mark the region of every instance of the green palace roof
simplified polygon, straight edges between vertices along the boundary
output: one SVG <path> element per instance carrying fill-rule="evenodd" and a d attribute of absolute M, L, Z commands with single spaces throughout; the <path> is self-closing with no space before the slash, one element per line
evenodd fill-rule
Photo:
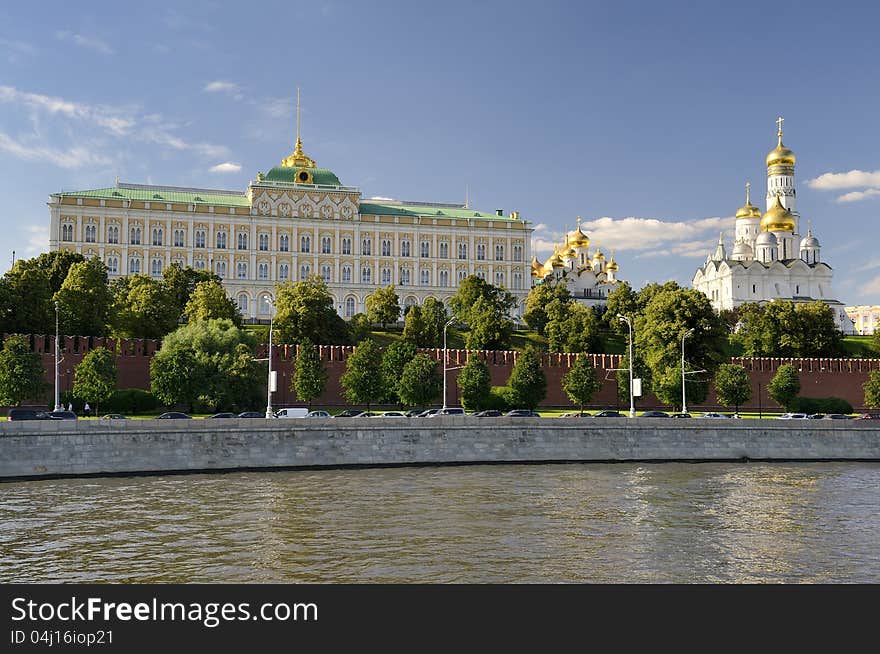
<path fill-rule="evenodd" d="M 304 170 L 310 173 L 313 181 L 311 183 L 317 185 L 342 186 L 338 178 L 331 170 L 323 168 L 299 167 L 275 166 L 269 172 L 264 175 L 262 179 L 269 181 L 278 182 L 297 183 L 296 177 L 299 172 Z"/>
<path fill-rule="evenodd" d="M 217 205 L 221 206 L 250 207 L 248 199 L 243 192 L 174 187 L 167 187 L 126 184 L 120 184 L 114 187 L 99 189 L 58 193 L 53 195 L 65 197 L 129 200 L 137 201 Z"/>
<path fill-rule="evenodd" d="M 515 221 L 508 216 L 500 216 L 495 213 L 487 213 L 455 205 L 446 206 L 429 204 L 419 205 L 373 202 L 368 200 L 360 203 L 360 213 L 370 215 L 386 215 L 409 216 L 444 218 L 508 221 Z"/>

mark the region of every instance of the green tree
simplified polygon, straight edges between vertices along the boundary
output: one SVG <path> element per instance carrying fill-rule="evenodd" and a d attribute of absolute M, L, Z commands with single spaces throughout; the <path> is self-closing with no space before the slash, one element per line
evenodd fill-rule
<path fill-rule="evenodd" d="M 571 368 L 562 378 L 562 388 L 572 403 L 579 405 L 579 411 L 583 412 L 584 407 L 602 387 L 602 382 L 597 378 L 595 370 L 587 353 L 582 353 L 576 359 L 575 363 Z"/>
<path fill-rule="evenodd" d="M 742 366 L 733 364 L 722 364 L 716 373 L 714 381 L 716 396 L 720 404 L 727 407 L 733 406 L 738 414 L 738 409 L 750 399 L 752 394 L 751 381 L 749 374 Z"/>
<path fill-rule="evenodd" d="M 117 381 L 117 371 L 114 354 L 106 348 L 100 347 L 89 352 L 76 367 L 72 393 L 75 398 L 94 405 L 95 415 L 97 415 L 99 405 L 110 399 L 116 389 Z"/>
<path fill-rule="evenodd" d="M 777 351 L 778 334 L 770 324 L 763 307 L 756 303 L 746 303 L 738 307 L 738 319 L 731 337 L 731 341 L 741 344 L 744 356 L 751 357 L 758 357 L 769 356 Z"/>
<path fill-rule="evenodd" d="M 798 357 L 825 357 L 838 356 L 841 351 L 842 332 L 838 328 L 835 317 L 835 312 L 827 303 L 820 301 L 797 304 L 795 308 L 797 329 L 794 347 Z"/>
<path fill-rule="evenodd" d="M 863 386 L 865 407 L 876 408 L 880 407 L 880 371 L 872 371 L 869 375 L 868 379 Z"/>
<path fill-rule="evenodd" d="M 424 318 L 421 306 L 414 305 L 407 311 L 404 323 L 403 336 L 404 340 L 413 344 L 418 347 L 427 347 L 430 336 L 429 330 Z"/>
<path fill-rule="evenodd" d="M 242 317 L 237 305 L 227 294 L 221 283 L 213 280 L 199 282 L 194 288 L 185 307 L 184 312 L 188 321 L 192 321 L 216 319 L 229 319 L 238 327 L 242 327 Z"/>
<path fill-rule="evenodd" d="M 682 336 L 685 342 L 687 369 L 702 370 L 706 379 L 711 378 L 725 359 L 724 349 L 726 345 L 728 332 L 726 325 L 714 311 L 708 298 L 702 293 L 693 289 L 683 289 L 677 288 L 659 288 L 652 295 L 642 314 L 636 318 L 634 327 L 635 345 L 650 371 L 651 389 L 661 402 L 674 406 L 680 406 L 682 394 L 681 351 Z M 695 404 L 704 401 L 708 391 L 708 384 L 691 376 L 687 381 L 687 401 Z"/>
<path fill-rule="evenodd" d="M 524 322 L 533 330 L 541 335 L 545 335 L 545 328 L 550 320 L 547 310 L 548 306 L 555 301 L 566 303 L 572 298 L 565 284 L 549 284 L 545 282 L 532 287 L 526 299 L 526 310 L 523 316 Z"/>
<path fill-rule="evenodd" d="M 617 318 L 618 314 L 626 316 L 633 317 L 640 313 L 642 308 L 639 303 L 637 294 L 628 282 L 622 281 L 615 285 L 613 290 L 607 295 L 605 319 L 611 332 L 621 336 L 628 336 L 628 326 Z"/>
<path fill-rule="evenodd" d="M 788 411 L 792 410 L 793 405 L 800 391 L 801 387 L 798 372 L 792 364 L 783 364 L 779 368 L 769 384 L 767 388 L 770 395 L 774 401 Z"/>
<path fill-rule="evenodd" d="M 210 270 L 196 270 L 189 266 L 183 267 L 177 263 L 173 263 L 163 269 L 162 279 L 178 312 L 178 317 L 182 316 L 192 295 L 199 284 L 205 282 L 213 282 L 222 286 L 222 279 Z M 210 316 L 214 318 L 224 317 L 235 320 L 230 315 L 222 316 Z"/>
<path fill-rule="evenodd" d="M 55 316 L 49 276 L 45 271 L 25 261 L 18 261 L 0 280 L 0 333 L 43 334 L 53 334 L 55 330 Z M 65 323 L 61 322 L 61 328 L 66 329 Z"/>
<path fill-rule="evenodd" d="M 596 352 L 601 351 L 600 330 L 599 320 L 593 310 L 574 300 L 570 300 L 566 302 L 556 301 L 550 304 L 547 311 L 549 318 L 545 331 L 548 339 L 549 350 L 553 352 Z"/>
<path fill-rule="evenodd" d="M 399 319 L 400 313 L 399 297 L 395 290 L 395 286 L 392 285 L 376 290 L 366 298 L 366 308 L 367 316 L 372 323 L 379 323 L 384 330 L 386 323 L 394 323 Z"/>
<path fill-rule="evenodd" d="M 510 376 L 506 383 L 510 393 L 510 400 L 517 408 L 535 409 L 544 398 L 546 394 L 546 378 L 541 365 L 540 353 L 530 348 L 518 356 Z"/>
<path fill-rule="evenodd" d="M 346 369 L 340 380 L 345 397 L 349 403 L 356 405 L 363 404 L 369 409 L 371 405 L 381 400 L 387 396 L 387 391 L 381 367 L 382 357 L 377 345 L 370 339 L 365 339 L 359 343 L 346 363 Z"/>
<path fill-rule="evenodd" d="M 449 318 L 445 305 L 440 301 L 432 297 L 427 297 L 422 305 L 422 316 L 425 324 L 425 328 L 423 342 L 425 343 L 424 347 L 432 347 L 437 348 L 442 347 L 443 341 L 443 334 L 444 328 Z"/>
<path fill-rule="evenodd" d="M 471 349 L 508 349 L 513 325 L 507 316 L 516 305 L 516 298 L 505 290 L 490 284 L 475 275 L 471 275 L 462 281 L 456 293 L 449 302 L 454 317 L 468 326 L 469 331 L 466 337 L 466 348 Z"/>
<path fill-rule="evenodd" d="M 42 253 L 30 261 L 35 267 L 44 271 L 48 276 L 50 284 L 50 293 L 53 294 L 60 290 L 63 283 L 67 276 L 72 265 L 86 261 L 86 259 L 82 254 L 73 252 L 66 250 L 53 250 L 53 251 Z"/>
<path fill-rule="evenodd" d="M 309 341 L 305 341 L 298 346 L 291 388 L 300 400 L 308 403 L 309 410 L 311 407 L 311 402 L 322 394 L 326 386 L 327 374 L 319 355 L 318 349 Z"/>
<path fill-rule="evenodd" d="M 491 401 L 491 378 L 488 365 L 481 359 L 473 355 L 459 373 L 457 380 L 462 406 L 469 411 L 479 411 L 489 408 Z"/>
<path fill-rule="evenodd" d="M 112 310 L 112 320 L 113 334 L 117 336 L 158 339 L 177 329 L 180 313 L 164 282 L 145 275 L 137 274 L 115 280 L 110 286 L 113 297 Z"/>
<path fill-rule="evenodd" d="M 383 399 L 387 402 L 400 403 L 400 391 L 399 384 L 405 365 L 417 356 L 417 348 L 413 343 L 406 341 L 395 341 L 388 346 L 382 356 L 381 368 L 384 381 L 384 386 L 387 391 L 387 396 Z"/>
<path fill-rule="evenodd" d="M 266 391 L 266 365 L 254 360 L 256 344 L 251 336 L 226 319 L 190 322 L 165 337 L 161 349 L 150 363 L 152 393 L 166 405 L 187 404 L 191 411 L 197 408 L 207 410 L 247 410 L 258 406 Z"/>
<path fill-rule="evenodd" d="M 0 404 L 17 406 L 25 399 L 38 399 L 44 394 L 48 387 L 44 379 L 45 372 L 39 355 L 31 351 L 27 337 L 20 335 L 12 335 L 7 337 L 0 352 Z"/>
<path fill-rule="evenodd" d="M 276 286 L 277 297 L 274 324 L 279 336 L 279 342 L 294 343 L 307 339 L 316 344 L 343 344 L 347 342 L 347 326 L 334 309 L 334 301 L 321 277 L 313 275 L 305 280 L 294 283 L 289 282 Z"/>
<path fill-rule="evenodd" d="M 404 366 L 399 385 L 399 395 L 402 403 L 411 406 L 424 406 L 434 401 L 440 395 L 442 383 L 438 369 L 438 362 L 425 354 L 418 354 Z"/>
<path fill-rule="evenodd" d="M 54 298 L 59 303 L 60 319 L 67 333 L 71 334 L 101 336 L 106 334 L 110 318 L 112 299 L 108 285 L 107 269 L 102 261 L 95 256 L 85 261 L 71 265 L 68 274 Z"/>
<path fill-rule="evenodd" d="M 368 317 L 362 313 L 356 313 L 349 319 L 347 328 L 349 336 L 353 341 L 358 342 L 370 337 L 372 332 L 372 324 Z"/>

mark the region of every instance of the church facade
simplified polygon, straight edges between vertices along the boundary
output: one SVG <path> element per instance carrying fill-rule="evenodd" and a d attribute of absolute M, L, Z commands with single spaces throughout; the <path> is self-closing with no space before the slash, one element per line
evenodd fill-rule
<path fill-rule="evenodd" d="M 532 224 L 513 213 L 476 211 L 465 204 L 417 202 L 362 198 L 359 188 L 343 185 L 331 170 L 320 167 L 303 152 L 298 126 L 294 152 L 266 173 L 259 173 L 244 191 L 202 189 L 118 183 L 107 188 L 50 195 L 50 250 L 65 249 L 104 260 L 111 279 L 133 273 L 160 277 L 164 268 L 174 263 L 214 271 L 245 317 L 268 320 L 276 283 L 299 281 L 316 274 L 326 282 L 339 314 L 345 318 L 365 310 L 365 298 L 377 288 L 394 284 L 404 306 L 422 304 L 429 296 L 447 302 L 464 278 L 472 274 L 510 291 L 517 299 L 516 315 L 521 315 L 529 287 Z"/>
<path fill-rule="evenodd" d="M 721 234 L 715 250 L 695 273 L 692 283 L 693 287 L 708 296 L 717 311 L 732 309 L 744 303 L 767 303 L 775 299 L 789 300 L 798 303 L 821 300 L 832 308 L 839 328 L 846 334 L 855 333 L 852 321 L 847 314 L 844 304 L 835 298 L 832 285 L 834 269 L 821 258 L 821 244 L 810 227 L 802 237 L 800 226 L 801 217 L 796 208 L 796 190 L 794 178 L 796 156 L 783 143 L 782 117 L 777 120 L 777 146 L 766 155 L 767 180 L 766 209 L 763 213 L 750 202 L 750 184 L 746 185 L 746 204 L 735 213 L 734 244 L 729 252 Z"/>

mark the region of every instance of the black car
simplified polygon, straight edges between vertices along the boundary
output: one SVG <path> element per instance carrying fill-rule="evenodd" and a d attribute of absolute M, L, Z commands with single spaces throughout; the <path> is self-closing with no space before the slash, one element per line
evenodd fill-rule
<path fill-rule="evenodd" d="M 622 415 L 619 411 L 613 410 L 604 410 L 594 414 L 594 417 L 600 418 L 607 417 L 622 417 Z"/>
<path fill-rule="evenodd" d="M 217 419 L 234 418 L 238 417 L 237 414 L 229 412 L 222 412 L 209 416 L 210 419 Z"/>
<path fill-rule="evenodd" d="M 63 410 L 53 411 L 48 413 L 49 418 L 55 420 L 77 420 L 77 416 L 75 412 Z"/>
<path fill-rule="evenodd" d="M 435 409 L 429 409 L 424 411 L 420 413 L 417 417 L 429 417 L 439 412 L 441 410 L 437 408 L 433 408 Z"/>
<path fill-rule="evenodd" d="M 423 411 L 421 410 L 410 410 L 405 413 L 406 418 L 407 417 L 416 417 L 420 415 Z"/>
<path fill-rule="evenodd" d="M 640 417 L 655 418 L 666 418 L 670 417 L 668 413 L 662 411 L 652 410 L 650 411 L 646 411 L 642 413 Z"/>
<path fill-rule="evenodd" d="M 500 410 L 492 409 L 480 411 L 469 414 L 474 417 L 500 417 L 504 415 Z"/>
<path fill-rule="evenodd" d="M 11 408 L 8 413 L 8 420 L 11 421 L 34 420 L 50 420 L 49 412 L 26 408 Z"/>
<path fill-rule="evenodd" d="M 692 418 L 691 413 L 681 412 L 680 413 L 676 413 L 670 414 L 671 419 L 672 418 L 680 418 L 678 419 L 687 418 Z"/>
<path fill-rule="evenodd" d="M 567 412 L 569 413 L 562 414 L 559 418 L 586 418 L 593 417 L 591 413 L 585 412 Z"/>
<path fill-rule="evenodd" d="M 852 418 L 848 415 L 842 414 L 827 414 L 823 419 L 840 420 L 848 420 Z"/>
<path fill-rule="evenodd" d="M 191 419 L 191 416 L 181 412 L 167 412 L 157 416 L 157 419 Z"/>
<path fill-rule="evenodd" d="M 101 420 L 124 420 L 129 419 L 125 415 L 116 413 L 112 413 L 101 416 Z"/>
<path fill-rule="evenodd" d="M 507 413 L 505 417 L 539 417 L 541 415 L 531 410 L 523 409 L 518 409 L 516 410 L 512 410 Z"/>
<path fill-rule="evenodd" d="M 237 415 L 238 418 L 265 418 L 266 413 L 262 412 L 252 411 L 248 411 L 246 412 L 242 412 Z"/>
<path fill-rule="evenodd" d="M 358 416 L 363 412 L 360 410 L 348 409 L 332 416 L 334 418 L 341 418 L 354 417 Z"/>

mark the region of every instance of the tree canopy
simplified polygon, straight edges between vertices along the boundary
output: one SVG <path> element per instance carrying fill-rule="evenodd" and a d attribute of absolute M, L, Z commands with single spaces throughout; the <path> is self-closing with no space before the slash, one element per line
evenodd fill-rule
<path fill-rule="evenodd" d="M 565 284 L 555 284 L 541 283 L 531 288 L 526 300 L 526 310 L 523 316 L 524 322 L 532 329 L 541 335 L 545 335 L 545 329 L 550 319 L 548 312 L 548 306 L 557 301 L 565 304 L 572 298 Z"/>
<path fill-rule="evenodd" d="M 768 392 L 775 402 L 784 408 L 789 412 L 792 408 L 801 388 L 798 372 L 792 364 L 783 364 L 778 369 L 767 388 Z"/>
<path fill-rule="evenodd" d="M 107 269 L 102 261 L 95 256 L 85 261 L 72 264 L 67 275 L 58 292 L 54 294 L 54 299 L 59 302 L 60 320 L 65 332 L 69 334 L 102 336 L 106 334 L 111 314 L 112 297 L 109 290 Z"/>
<path fill-rule="evenodd" d="M 304 341 L 298 345 L 291 388 L 300 400 L 308 403 L 309 408 L 311 408 L 311 402 L 323 393 L 326 385 L 327 374 L 319 356 L 318 349 L 309 341 Z"/>
<path fill-rule="evenodd" d="M 534 410 L 545 397 L 547 384 L 545 375 L 541 366 L 540 353 L 530 348 L 519 355 L 507 383 L 509 391 L 509 400 L 512 406 Z"/>
<path fill-rule="evenodd" d="M 340 380 L 345 398 L 349 403 L 366 405 L 368 408 L 373 404 L 380 402 L 387 394 L 384 376 L 382 370 L 382 357 L 378 347 L 372 339 L 365 339 L 359 343 L 352 354 L 347 358 L 346 369 Z"/>
<path fill-rule="evenodd" d="M 588 355 L 584 353 L 577 357 L 574 364 L 562 378 L 562 388 L 572 403 L 579 406 L 579 410 L 583 413 L 583 408 L 602 387 L 602 382 L 596 377 L 596 372 Z"/>
<path fill-rule="evenodd" d="M 382 356 L 381 369 L 387 394 L 384 399 L 388 402 L 398 403 L 403 402 L 400 398 L 400 389 L 399 385 L 404 368 L 408 362 L 414 359 L 417 353 L 416 345 L 407 341 L 395 341 L 388 346 Z"/>
<path fill-rule="evenodd" d="M 197 283 L 186 303 L 184 311 L 188 321 L 192 321 L 216 319 L 229 319 L 239 328 L 242 324 L 242 317 L 237 305 L 229 296 L 219 281 L 209 280 Z"/>
<path fill-rule="evenodd" d="M 471 356 L 466 364 L 459 373 L 457 380 L 462 406 L 469 411 L 479 411 L 489 408 L 492 401 L 491 396 L 491 378 L 489 368 L 483 360 L 475 356 Z"/>
<path fill-rule="evenodd" d="M 180 312 L 163 281 L 140 274 L 115 279 L 110 285 L 113 296 L 112 322 L 114 335 L 118 336 L 160 339 L 177 328 Z"/>
<path fill-rule="evenodd" d="M 418 354 L 404 366 L 398 386 L 400 400 L 404 405 L 415 406 L 425 406 L 431 403 L 440 395 L 442 383 L 437 361 L 425 354 Z"/>
<path fill-rule="evenodd" d="M 477 276 L 471 275 L 462 281 L 456 293 L 449 302 L 454 317 L 467 325 L 466 345 L 467 349 L 508 349 L 512 332 L 512 324 L 508 316 L 516 301 L 513 295 L 501 288 L 494 286 Z"/>
<path fill-rule="evenodd" d="M 736 411 L 751 398 L 752 393 L 750 376 L 746 370 L 740 365 L 725 363 L 719 367 L 714 379 L 714 385 L 718 402 L 722 405 L 728 407 L 733 406 Z"/>
<path fill-rule="evenodd" d="M 738 307 L 738 321 L 731 340 L 742 345 L 744 356 L 803 357 L 823 357 L 838 356 L 841 351 L 842 334 L 836 324 L 834 310 L 822 301 L 800 303 L 784 300 L 775 300 L 763 306 L 755 303 L 748 303 Z"/>
<path fill-rule="evenodd" d="M 394 323 L 399 319 L 400 313 L 399 297 L 392 284 L 386 287 L 378 289 L 366 297 L 366 314 L 371 323 L 379 323 L 384 328 L 387 323 Z"/>
<path fill-rule="evenodd" d="M 45 371 L 39 355 L 31 351 L 27 337 L 20 335 L 12 335 L 7 337 L 0 352 L 0 404 L 17 406 L 25 399 L 40 399 L 47 389 L 47 385 L 44 380 Z"/>
<path fill-rule="evenodd" d="M 295 283 L 288 282 L 277 286 L 276 309 L 274 325 L 278 332 L 279 342 L 288 343 L 296 343 L 307 339 L 313 343 L 322 345 L 333 344 L 345 344 L 347 340 L 347 327 L 334 308 L 334 301 L 321 277 L 314 275 L 306 279 Z"/>
<path fill-rule="evenodd" d="M 869 375 L 868 379 L 863 386 L 865 406 L 872 408 L 880 408 L 880 371 L 872 371 Z"/>
<path fill-rule="evenodd" d="M 75 374 L 72 392 L 73 396 L 93 406 L 97 416 L 99 405 L 110 399 L 116 389 L 117 381 L 117 371 L 114 352 L 100 346 L 90 351 L 75 368 Z"/>
<path fill-rule="evenodd" d="M 596 314 L 592 309 L 575 300 L 554 300 L 547 308 L 548 321 L 545 328 L 548 341 L 549 350 L 553 352 L 601 352 L 600 322 Z"/>

